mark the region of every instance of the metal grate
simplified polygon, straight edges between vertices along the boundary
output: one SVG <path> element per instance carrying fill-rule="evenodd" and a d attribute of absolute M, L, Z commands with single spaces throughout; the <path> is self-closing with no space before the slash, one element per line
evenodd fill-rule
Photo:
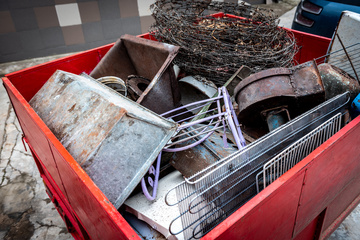
<path fill-rule="evenodd" d="M 177 132 L 171 139 L 171 141 L 164 147 L 163 151 L 168 152 L 173 152 L 182 151 L 195 146 L 201 143 L 217 130 L 223 130 L 224 147 L 227 147 L 225 127 L 228 127 L 231 131 L 238 149 L 245 147 L 245 140 L 242 135 L 236 115 L 228 92 L 224 86 L 218 89 L 217 96 L 207 99 L 189 104 L 172 110 L 160 115 L 169 119 L 174 119 L 179 125 Z M 188 114 L 192 112 L 198 112 L 196 115 Z M 224 104 L 224 109 L 222 109 L 221 100 Z"/>
<path fill-rule="evenodd" d="M 241 132 L 239 124 L 228 93 L 225 87 L 218 88 L 217 96 L 189 104 L 172 110 L 162 114 L 161 116 L 166 118 L 175 120 L 179 125 L 176 132 L 170 140 L 162 150 L 164 152 L 174 152 L 183 151 L 202 143 L 211 135 L 216 131 L 223 131 L 223 144 L 224 148 L 227 148 L 229 144 L 227 141 L 226 128 L 230 129 L 234 140 L 234 146 L 235 144 L 238 150 L 244 148 L 246 144 Z M 141 184 L 143 192 L 147 199 L 151 201 L 155 199 L 158 185 L 161 157 L 161 151 L 157 158 L 156 167 L 152 166 L 150 167 L 149 172 L 150 176 L 141 180 Z M 151 187 L 152 191 L 152 194 L 149 193 L 147 186 Z M 191 113 L 195 111 L 199 113 L 195 115 Z M 224 106 L 220 105 L 223 100 Z"/>
<path fill-rule="evenodd" d="M 168 192 L 165 198 L 166 203 L 171 206 L 177 205 L 180 211 L 180 215 L 171 222 L 169 229 L 171 233 L 176 235 L 184 232 L 185 239 L 196 239 L 202 237 L 251 198 L 256 195 L 256 176 L 261 170 L 264 164 L 278 154 L 285 148 L 303 136 L 315 129 L 322 124 L 335 115 L 344 111 L 344 106 L 349 102 L 349 94 L 345 93 L 331 99 L 311 110 L 276 129 L 263 137 L 252 143 L 245 148 L 217 162 L 209 167 L 183 182 Z M 173 196 L 176 195 L 177 202 L 170 202 Z"/>
<path fill-rule="evenodd" d="M 283 151 L 275 157 L 266 163 L 263 167 L 263 171 L 258 173 L 256 177 L 257 192 L 261 191 L 261 182 L 264 188 L 273 182 L 303 159 L 333 135 L 340 130 L 341 126 L 341 113 L 339 113 L 297 141 Z"/>
<path fill-rule="evenodd" d="M 356 70 L 360 69 L 360 43 L 358 43 L 348 46 L 343 46 L 339 50 L 333 51 L 323 56 L 316 59 L 315 59 L 318 64 L 323 63 L 328 63 L 335 66 L 339 68 L 359 81 L 360 73 Z M 339 36 L 338 39 L 340 39 Z"/>

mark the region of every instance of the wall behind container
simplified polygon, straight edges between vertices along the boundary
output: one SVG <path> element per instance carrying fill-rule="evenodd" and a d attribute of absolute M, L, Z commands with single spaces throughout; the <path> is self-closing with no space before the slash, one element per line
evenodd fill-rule
<path fill-rule="evenodd" d="M 119 37 L 125 33 L 135 35 L 146 32 L 153 21 L 149 7 L 155 0 L 0 0 L 0 63 L 50 55 L 79 51 L 89 49 L 116 41 Z"/>
<path fill-rule="evenodd" d="M 0 0 L 0 63 L 8 62 L 26 59 L 85 50 L 104 45 L 116 41 L 119 37 L 125 33 L 135 35 L 148 32 L 149 28 L 153 21 L 149 7 L 156 0 Z M 255 4 L 265 0 L 248 0 L 248 2 Z M 225 0 L 225 2 L 236 2 L 239 0 Z"/>

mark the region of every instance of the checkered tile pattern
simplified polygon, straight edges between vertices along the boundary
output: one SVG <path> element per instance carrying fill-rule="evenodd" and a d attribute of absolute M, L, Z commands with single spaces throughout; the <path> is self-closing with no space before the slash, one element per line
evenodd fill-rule
<path fill-rule="evenodd" d="M 6 62 L 19 60 L 30 58 L 50 55 L 84 50 L 110 43 L 116 41 L 119 37 L 125 33 L 135 35 L 147 32 L 153 21 L 149 7 L 156 0 L 45 0 L 26 0 L 0 0 L 0 62 Z M 238 0 L 224 0 L 227 2 L 233 2 Z"/>

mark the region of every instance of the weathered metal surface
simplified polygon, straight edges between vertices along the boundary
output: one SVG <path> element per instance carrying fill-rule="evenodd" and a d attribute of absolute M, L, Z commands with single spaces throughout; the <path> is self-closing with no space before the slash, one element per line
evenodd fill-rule
<path fill-rule="evenodd" d="M 181 94 L 181 101 L 182 105 L 186 105 L 195 102 L 210 98 L 212 98 L 217 92 L 217 88 L 215 84 L 210 81 L 203 79 L 199 80 L 191 76 L 187 76 L 179 80 L 179 87 Z M 197 114 L 200 110 L 195 110 L 197 111 L 192 111 L 193 114 Z"/>
<path fill-rule="evenodd" d="M 155 159 L 158 154 L 176 130 L 176 124 L 157 115 L 97 82 L 87 78 L 61 71 L 57 71 L 45 84 L 31 100 L 30 104 L 54 134 L 116 208 L 120 207 L 140 181 Z"/>
<path fill-rule="evenodd" d="M 290 120 L 290 115 L 288 109 L 287 111 L 287 106 L 284 106 L 279 108 L 270 110 L 270 111 L 263 112 L 264 116 L 266 116 L 266 120 L 269 130 L 270 131 L 271 131 L 284 124 Z"/>
<path fill-rule="evenodd" d="M 315 62 L 311 61 L 292 68 L 276 68 L 260 72 L 252 75 L 240 82 L 236 87 L 234 91 L 235 95 L 235 99 L 239 107 L 239 113 L 238 115 L 239 121 L 248 126 L 252 126 L 263 125 L 265 122 L 260 113 L 265 110 L 285 105 L 287 105 L 292 118 L 300 114 L 324 101 L 324 89 Z"/>
<path fill-rule="evenodd" d="M 226 134 L 227 140 L 229 144 L 227 148 L 224 148 L 223 143 L 223 136 L 222 132 L 214 132 L 210 137 L 200 144 L 192 148 L 183 151 L 175 152 L 170 161 L 170 164 L 181 173 L 184 177 L 188 178 L 199 172 L 219 160 L 224 158 L 237 151 L 238 149 L 233 139 L 232 134 L 228 133 Z M 183 143 L 188 145 L 191 141 Z"/>
<path fill-rule="evenodd" d="M 137 102 L 155 112 L 160 114 L 179 106 L 180 100 L 180 94 L 172 65 L 172 61 L 177 54 L 179 47 L 167 44 L 144 39 L 129 35 L 125 35 L 120 38 L 101 60 L 90 74 L 94 78 L 99 78 L 105 76 L 116 76 L 126 80 L 131 75 L 137 75 L 151 80 L 150 84 L 147 84 L 145 88 L 140 88 L 142 91 L 141 95 L 138 97 Z"/>
<path fill-rule="evenodd" d="M 242 65 L 234 74 L 225 85 L 231 97 L 232 96 L 234 95 L 234 91 L 237 85 L 244 79 L 250 76 L 252 72 L 252 70 L 248 67 L 244 65 Z"/>
<path fill-rule="evenodd" d="M 339 68 L 330 64 L 325 63 L 318 65 L 319 72 L 324 85 L 325 91 L 325 96 L 327 100 L 339 94 L 349 91 L 351 99 L 354 99 L 360 91 L 360 86 L 357 80 Z"/>
<path fill-rule="evenodd" d="M 133 75 L 129 75 L 127 80 L 127 84 L 129 87 L 129 94 L 131 98 L 135 101 L 142 95 L 145 90 L 149 85 L 151 81 L 152 80 L 147 79 L 143 77 Z"/>

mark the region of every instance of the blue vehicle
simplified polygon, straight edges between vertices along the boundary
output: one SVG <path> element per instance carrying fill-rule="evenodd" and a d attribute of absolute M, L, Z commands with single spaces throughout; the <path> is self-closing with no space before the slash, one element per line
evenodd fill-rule
<path fill-rule="evenodd" d="M 360 13 L 360 0 L 301 0 L 296 10 L 292 26 L 292 29 L 327 37 L 331 38 L 333 34 L 341 15 L 342 11 L 348 10 L 353 12 Z"/>

